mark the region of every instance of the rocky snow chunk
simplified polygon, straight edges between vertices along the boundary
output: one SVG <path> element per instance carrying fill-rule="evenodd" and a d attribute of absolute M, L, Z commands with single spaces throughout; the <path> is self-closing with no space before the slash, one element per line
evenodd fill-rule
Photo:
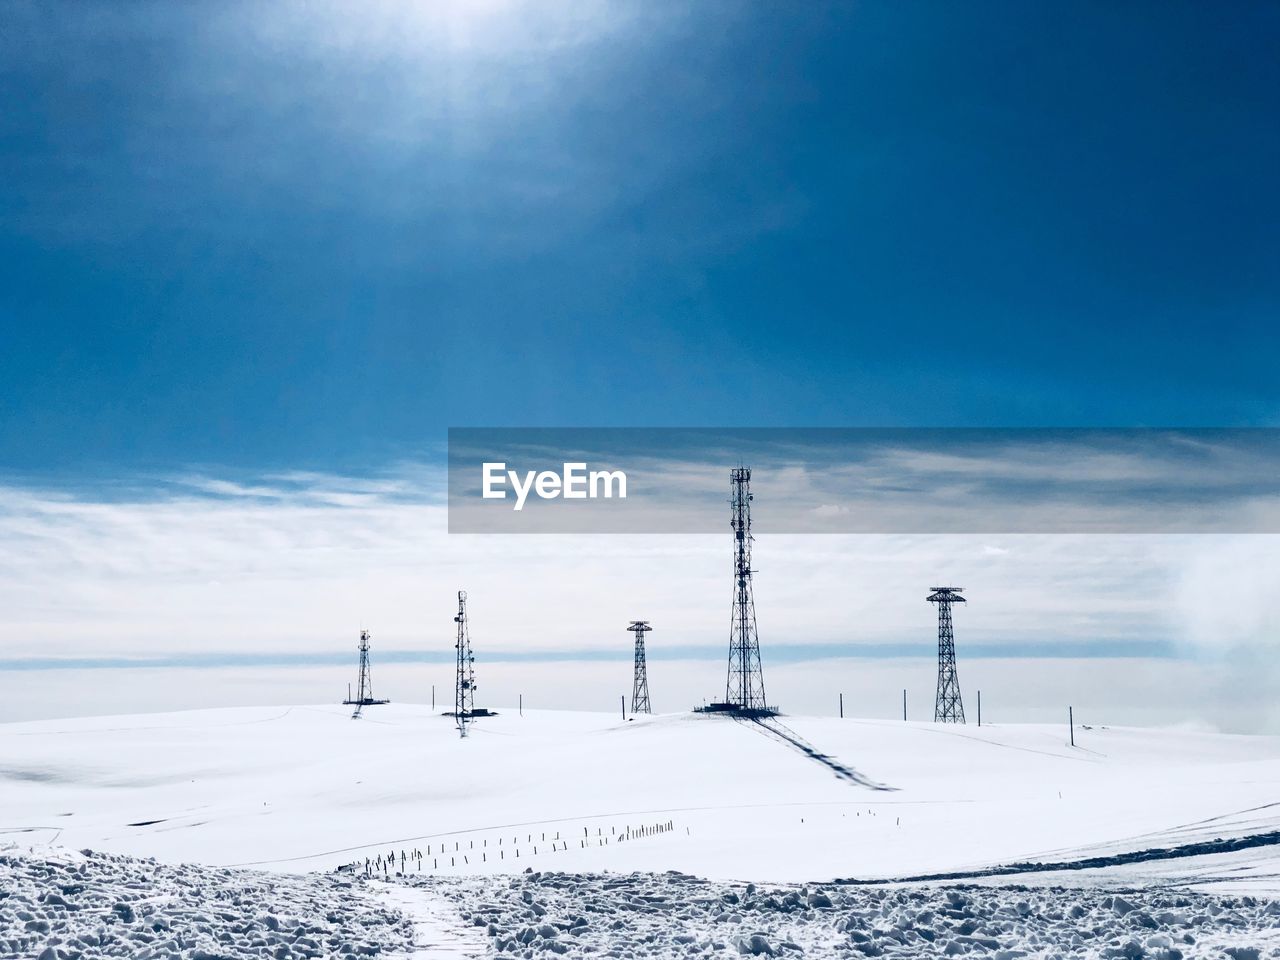
<path fill-rule="evenodd" d="M 376 904 L 351 880 L 326 875 L 292 876 L 186 865 L 170 866 L 151 861 L 84 851 L 80 854 L 60 854 L 46 858 L 0 855 L 0 958 L 59 960 L 127 957 L 136 960 L 201 960 L 355 958 L 405 956 L 411 941 L 411 926 L 401 915 Z"/>

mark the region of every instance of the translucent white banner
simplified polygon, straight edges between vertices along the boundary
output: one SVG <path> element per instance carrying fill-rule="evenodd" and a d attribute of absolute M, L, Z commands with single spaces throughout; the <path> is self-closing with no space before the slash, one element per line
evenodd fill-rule
<path fill-rule="evenodd" d="M 751 469 L 752 519 L 756 533 L 1280 533 L 1280 430 L 1265 428 L 1182 429 L 496 428 L 452 428 L 449 432 L 449 530 L 454 533 L 701 533 L 727 530 L 730 470 L 741 465 Z"/>

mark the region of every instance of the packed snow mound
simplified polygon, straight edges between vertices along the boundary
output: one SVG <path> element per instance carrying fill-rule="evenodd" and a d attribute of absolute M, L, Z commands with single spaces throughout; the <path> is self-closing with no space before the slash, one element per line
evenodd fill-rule
<path fill-rule="evenodd" d="M 367 707 L 358 721 L 342 706 L 243 708 L 0 725 L 0 831 L 12 841 L 108 851 L 163 860 L 307 872 L 380 859 L 425 874 L 509 873 L 532 869 L 579 873 L 677 870 L 723 880 L 802 882 L 840 877 L 897 879 L 980 870 L 1009 863 L 1117 862 L 1128 852 L 1280 833 L 1280 738 L 1078 726 L 1073 747 L 1064 724 L 967 726 L 791 716 L 759 723 L 685 713 L 622 720 L 615 715 L 507 709 L 476 722 L 463 741 L 450 719 L 417 705 Z M 1252 851 L 1255 882 L 1279 887 L 1274 845 Z"/>
<path fill-rule="evenodd" d="M 613 876 L 537 873 L 509 878 L 473 878 L 449 881 L 406 877 L 399 881 L 454 900 L 465 919 L 485 930 L 498 957 L 546 957 L 669 958 L 812 957 L 829 958 L 970 956 L 1001 960 L 1068 957 L 1167 960 L 1196 957 L 1248 960 L 1280 956 L 1280 904 L 1250 897 L 1219 897 L 1163 891 L 1111 893 L 1093 889 L 961 886 L 946 889 L 921 887 L 858 888 L 836 885 L 769 887 L 717 883 L 677 873 Z"/>
<path fill-rule="evenodd" d="M 268 958 L 282 960 L 322 957 L 350 959 L 407 953 L 412 941 L 412 927 L 402 914 L 380 905 L 349 880 L 331 876 L 279 875 L 184 865 L 174 866 L 87 851 L 48 857 L 0 856 L 0 957 L 66 960 L 73 958 L 127 957 L 133 960 L 227 960 L 231 958 Z"/>

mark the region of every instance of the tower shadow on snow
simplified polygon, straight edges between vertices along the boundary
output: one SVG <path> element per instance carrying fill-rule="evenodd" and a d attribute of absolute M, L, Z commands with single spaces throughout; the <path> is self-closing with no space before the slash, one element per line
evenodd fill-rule
<path fill-rule="evenodd" d="M 791 749 L 803 756 L 824 766 L 838 778 L 852 784 L 878 791 L 896 791 L 898 788 L 873 780 L 827 754 L 823 753 L 793 730 L 787 727 L 775 718 L 735 718 L 736 722 L 746 725 L 762 735 Z"/>

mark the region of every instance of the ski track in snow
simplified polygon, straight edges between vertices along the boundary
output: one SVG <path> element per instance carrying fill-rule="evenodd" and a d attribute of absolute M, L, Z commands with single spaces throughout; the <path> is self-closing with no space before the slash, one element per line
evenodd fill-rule
<path fill-rule="evenodd" d="M 368 886 L 377 899 L 404 914 L 413 925 L 412 945 L 409 954 L 410 960 L 475 960 L 491 955 L 487 937 L 473 925 L 467 923 L 453 900 L 440 896 L 437 892 L 410 888 L 398 883 L 370 881 Z"/>

